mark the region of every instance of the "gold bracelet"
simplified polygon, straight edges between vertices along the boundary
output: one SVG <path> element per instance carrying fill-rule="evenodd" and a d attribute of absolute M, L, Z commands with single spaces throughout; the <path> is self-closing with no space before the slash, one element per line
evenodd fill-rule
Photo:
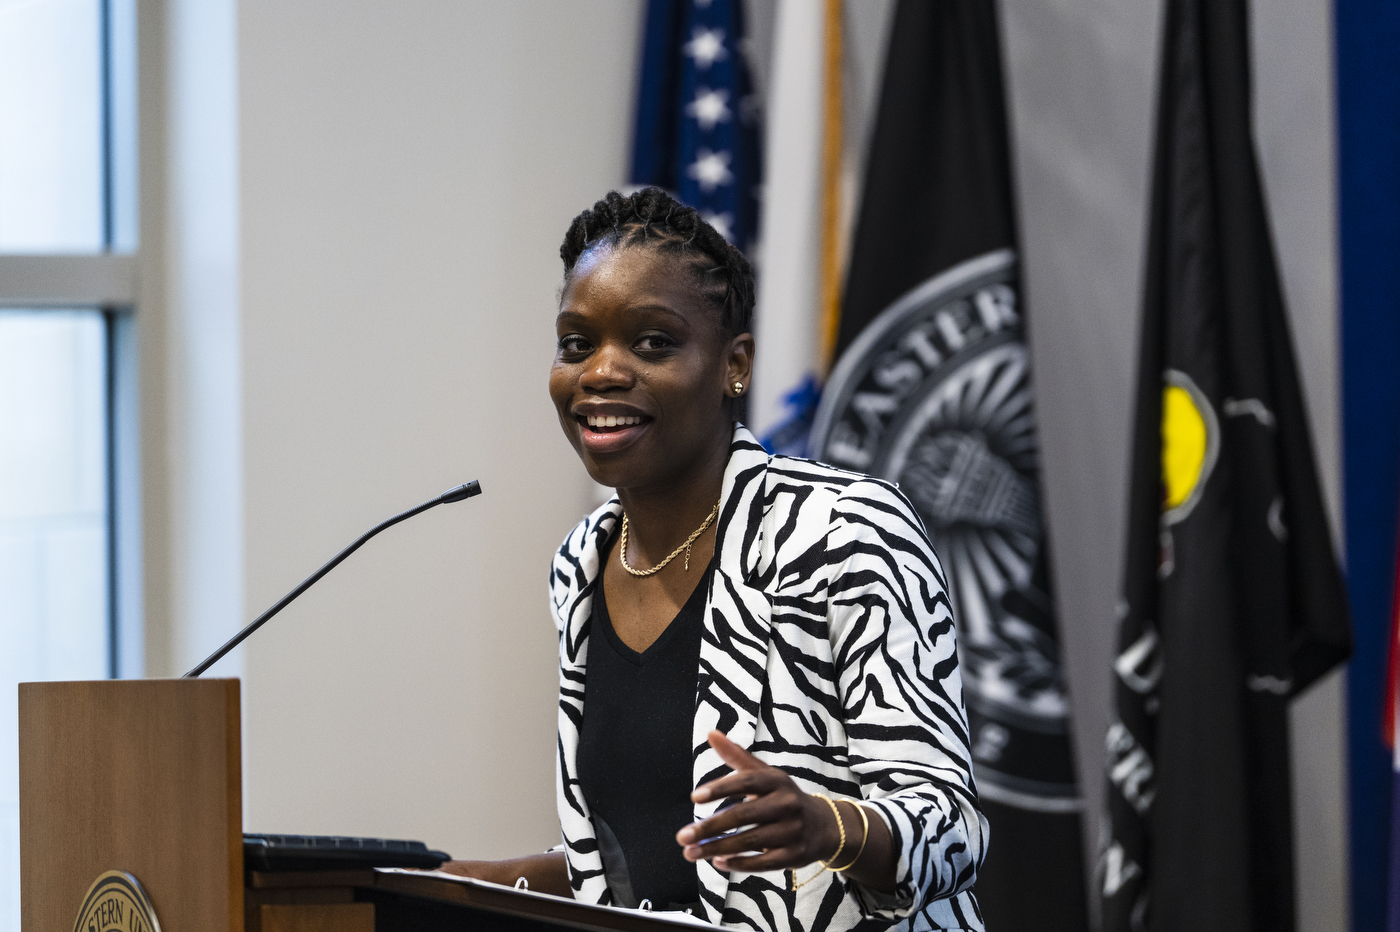
<path fill-rule="evenodd" d="M 864 807 L 854 802 L 847 800 L 858 812 L 861 816 L 863 828 L 863 836 L 860 846 L 852 860 L 842 867 L 827 867 L 826 869 L 835 872 L 844 872 L 856 864 L 862 855 L 868 841 L 869 829 L 868 817 Z"/>
<path fill-rule="evenodd" d="M 832 810 L 838 826 L 840 840 L 837 849 L 829 858 L 818 860 L 825 870 L 829 870 L 831 863 L 837 860 L 844 849 L 846 844 L 846 834 L 840 814 L 835 802 L 829 797 L 823 794 L 816 793 L 812 795 L 825 801 Z"/>
<path fill-rule="evenodd" d="M 835 811 L 841 840 L 837 850 L 830 858 L 819 862 L 822 866 L 820 870 L 805 880 L 798 882 L 795 868 L 791 872 L 791 889 L 794 893 L 821 876 L 827 871 L 836 872 L 846 871 L 858 862 L 868 842 L 869 832 L 868 816 L 863 806 L 850 800 L 844 800 L 856 808 L 862 819 L 863 836 L 860 846 L 852 860 L 842 867 L 830 866 L 839 856 L 845 845 L 845 836 L 844 825 L 835 802 L 822 794 L 811 794 L 825 800 Z"/>
<path fill-rule="evenodd" d="M 791 870 L 792 891 L 796 892 L 831 869 L 827 865 L 831 862 L 836 860 L 844 849 L 846 841 L 844 825 L 835 802 L 824 794 L 816 793 L 811 795 L 824 800 L 831 808 L 837 823 L 840 841 L 836 850 L 830 858 L 818 861 L 822 866 L 820 870 L 805 880 L 798 882 L 795 868 Z"/>

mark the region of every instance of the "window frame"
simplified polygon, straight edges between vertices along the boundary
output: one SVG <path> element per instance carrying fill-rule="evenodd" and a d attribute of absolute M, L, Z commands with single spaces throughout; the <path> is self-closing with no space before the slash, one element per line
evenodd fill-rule
<path fill-rule="evenodd" d="M 0 308 L 35 311 L 89 308 L 102 312 L 105 324 L 106 384 L 105 432 L 108 605 L 108 677 L 140 678 L 145 671 L 141 552 L 140 429 L 137 389 L 137 311 L 141 289 L 141 257 L 137 244 L 137 13 L 135 0 L 99 0 L 101 112 L 103 250 L 90 253 L 32 254 L 0 253 Z"/>

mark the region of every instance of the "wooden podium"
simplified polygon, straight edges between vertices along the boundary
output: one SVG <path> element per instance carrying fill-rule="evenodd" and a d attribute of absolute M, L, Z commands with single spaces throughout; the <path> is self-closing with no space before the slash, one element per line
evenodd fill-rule
<path fill-rule="evenodd" d="M 238 680 L 175 679 L 21 684 L 19 690 L 21 885 L 23 932 L 72 932 L 87 890 L 102 873 L 119 869 L 137 878 L 164 932 L 377 932 L 456 930 L 476 932 L 549 932 L 563 928 L 597 932 L 676 932 L 691 922 L 428 875 L 371 871 L 263 873 L 243 870 L 239 690 Z"/>
<path fill-rule="evenodd" d="M 118 868 L 134 875 L 147 890 L 165 932 L 204 930 L 238 932 L 244 924 L 239 681 L 225 680 L 152 680 L 27 683 L 19 685 L 19 736 L 22 929 L 26 932 L 71 932 L 86 891 L 101 873 Z"/>

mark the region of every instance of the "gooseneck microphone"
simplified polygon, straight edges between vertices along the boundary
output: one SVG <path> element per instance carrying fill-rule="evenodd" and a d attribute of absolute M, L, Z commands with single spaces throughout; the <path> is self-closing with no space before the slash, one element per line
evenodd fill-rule
<path fill-rule="evenodd" d="M 388 519 L 374 527 L 341 552 L 260 616 L 249 624 L 197 666 L 184 675 L 185 679 L 197 677 L 219 660 L 374 536 L 392 526 L 438 505 L 461 501 L 481 493 L 479 482 L 474 480 L 448 490 L 437 497 Z"/>

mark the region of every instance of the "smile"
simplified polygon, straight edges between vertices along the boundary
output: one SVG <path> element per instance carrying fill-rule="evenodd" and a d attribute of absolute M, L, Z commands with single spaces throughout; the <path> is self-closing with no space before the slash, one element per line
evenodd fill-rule
<path fill-rule="evenodd" d="M 653 419 L 644 415 L 620 414 L 581 414 L 575 414 L 575 420 L 581 427 L 579 437 L 584 447 L 595 454 L 612 454 L 629 447 L 647 432 Z"/>
<path fill-rule="evenodd" d="M 588 427 L 596 429 L 603 429 L 630 426 L 640 424 L 643 418 L 634 416 L 610 416 L 587 416 L 585 419 Z"/>

